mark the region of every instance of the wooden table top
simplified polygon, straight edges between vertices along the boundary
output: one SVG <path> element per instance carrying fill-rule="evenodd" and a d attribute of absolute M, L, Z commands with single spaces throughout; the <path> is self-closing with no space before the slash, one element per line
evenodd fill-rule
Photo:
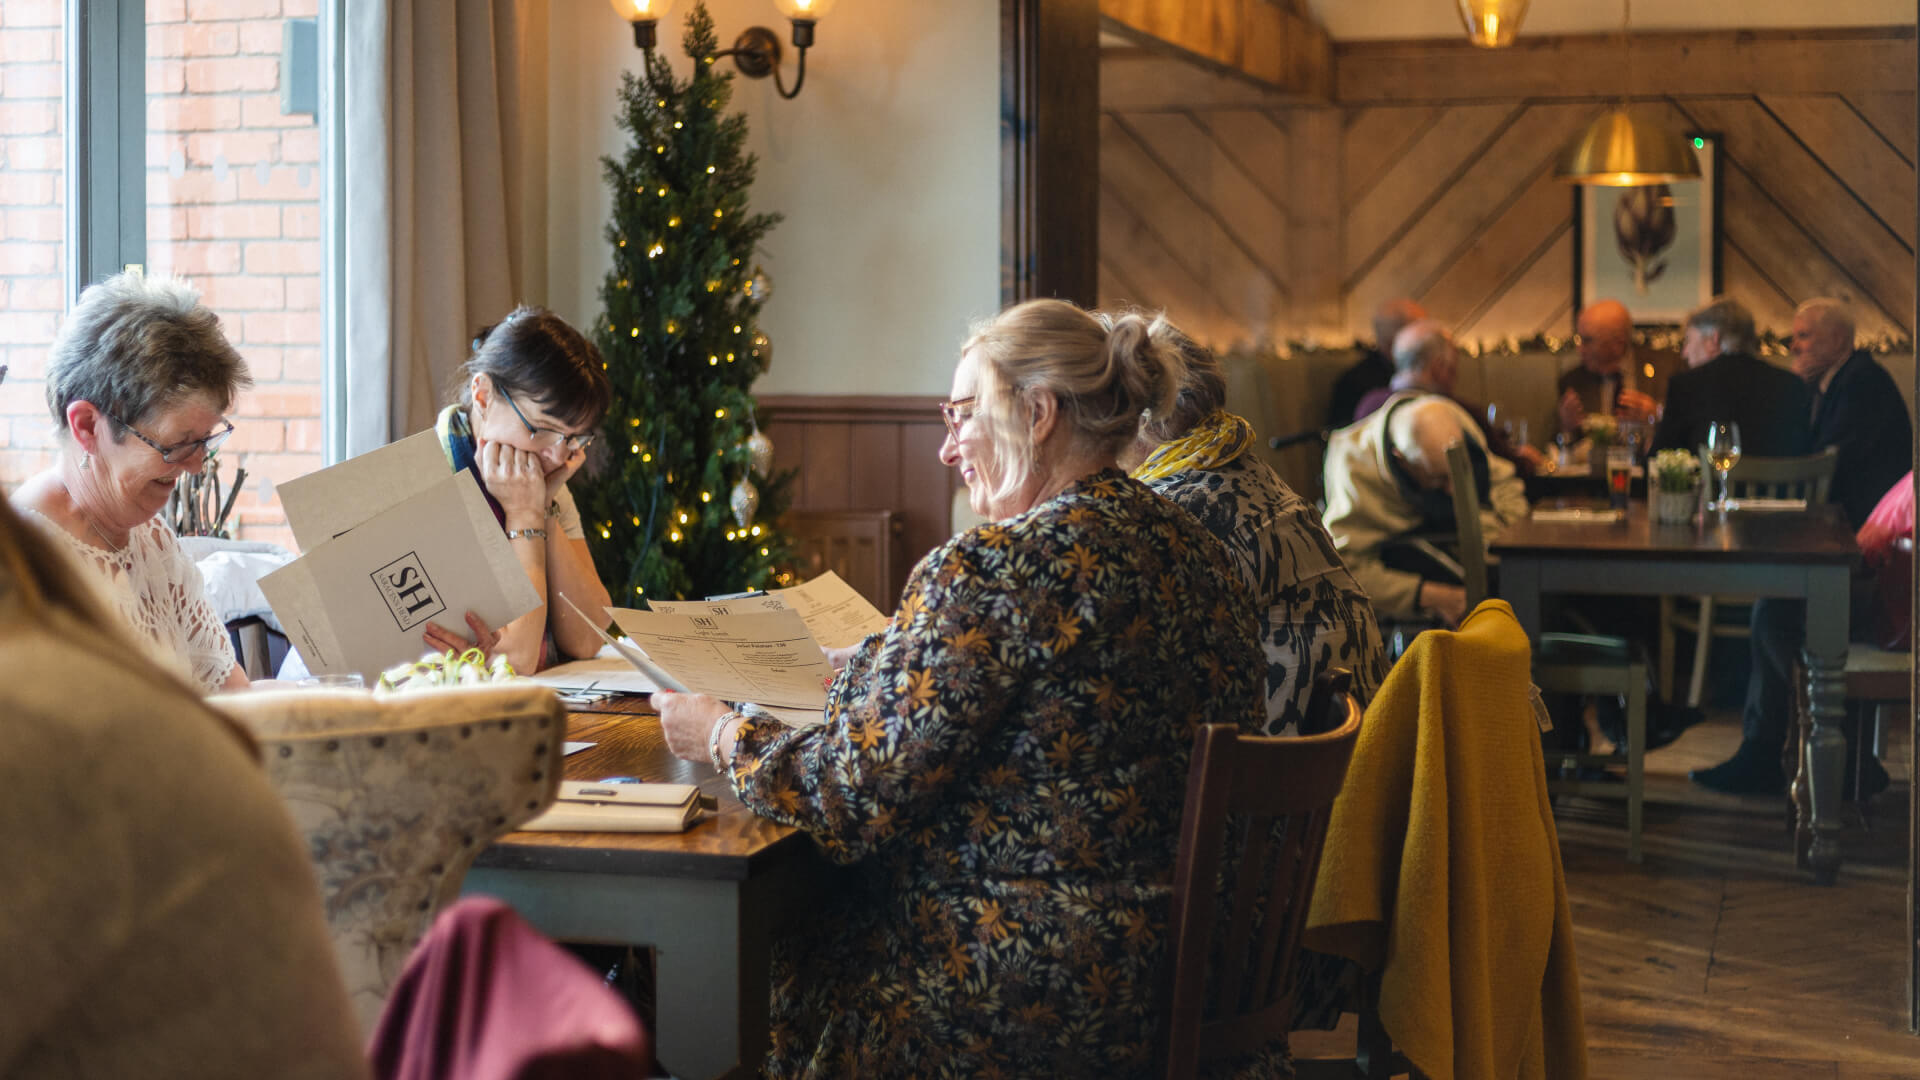
<path fill-rule="evenodd" d="M 1724 516 L 1710 512 L 1699 524 L 1664 525 L 1651 522 L 1645 501 L 1631 502 L 1624 522 L 1537 521 L 1530 517 L 1510 525 L 1489 539 L 1489 551 L 1504 557 L 1519 555 L 1572 557 L 1601 555 L 1611 560 L 1683 560 L 1717 561 L 1732 555 L 1760 558 L 1771 562 L 1819 564 L 1848 563 L 1859 555 L 1853 532 L 1836 505 L 1817 506 L 1807 511 L 1735 511 Z"/>
<path fill-rule="evenodd" d="M 567 739 L 597 744 L 565 759 L 564 772 L 568 780 L 596 780 L 627 775 L 646 782 L 693 783 L 719 803 L 718 814 L 709 814 L 682 833 L 515 832 L 500 839 L 480 854 L 475 865 L 491 868 L 742 880 L 807 844 L 806 838 L 792 828 L 767 821 L 748 810 L 711 766 L 679 760 L 668 751 L 659 721 L 642 696 L 618 696 L 570 713 Z"/>

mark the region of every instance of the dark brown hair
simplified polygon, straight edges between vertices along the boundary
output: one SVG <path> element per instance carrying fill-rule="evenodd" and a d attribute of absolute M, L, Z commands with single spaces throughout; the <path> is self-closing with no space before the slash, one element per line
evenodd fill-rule
<path fill-rule="evenodd" d="M 552 417 L 583 432 L 597 428 L 611 407 L 612 393 L 600 351 L 571 325 L 545 308 L 521 305 L 496 324 L 480 329 L 472 340 L 472 357 L 460 368 L 462 402 L 471 406 L 471 379 L 476 373 L 488 376 L 496 388 L 517 399 L 538 404 Z"/>

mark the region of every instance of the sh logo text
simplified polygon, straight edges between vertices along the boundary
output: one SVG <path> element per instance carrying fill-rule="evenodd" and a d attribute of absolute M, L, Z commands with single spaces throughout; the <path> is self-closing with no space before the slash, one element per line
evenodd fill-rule
<path fill-rule="evenodd" d="M 409 631 L 445 610 L 445 605 L 415 553 L 409 553 L 375 572 L 371 577 L 400 631 Z"/>

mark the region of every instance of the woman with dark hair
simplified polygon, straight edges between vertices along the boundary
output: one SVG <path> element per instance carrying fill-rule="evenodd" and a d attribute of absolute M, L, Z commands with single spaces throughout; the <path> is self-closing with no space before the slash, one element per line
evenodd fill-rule
<path fill-rule="evenodd" d="M 597 632 L 558 598 L 563 594 L 584 612 L 600 612 L 612 603 L 597 574 L 567 481 L 579 470 L 611 403 L 611 390 L 598 349 L 570 325 L 546 309 L 523 306 L 475 336 L 472 355 L 462 369 L 460 400 L 443 409 L 435 425 L 452 470 L 471 469 L 542 602 L 539 607 L 495 630 L 469 613 L 473 641 L 433 623 L 422 637 L 429 647 L 441 651 L 477 645 L 489 654 L 503 653 L 517 672 L 530 673 L 563 660 L 593 656 L 602 645 Z"/>
<path fill-rule="evenodd" d="M 1144 418 L 1136 441 L 1119 455 L 1120 464 L 1155 491 L 1187 510 L 1225 544 L 1231 563 L 1259 612 L 1259 638 L 1266 657 L 1265 697 L 1268 731 L 1273 734 L 1302 720 L 1316 676 L 1331 667 L 1352 669 L 1355 694 L 1364 705 L 1383 679 L 1389 665 L 1371 601 L 1343 563 L 1315 508 L 1295 493 L 1252 451 L 1255 439 L 1250 423 L 1225 409 L 1225 381 L 1217 358 L 1161 316 L 1153 319 L 1149 331 L 1154 341 L 1182 359 L 1177 399 L 1168 412 Z"/>

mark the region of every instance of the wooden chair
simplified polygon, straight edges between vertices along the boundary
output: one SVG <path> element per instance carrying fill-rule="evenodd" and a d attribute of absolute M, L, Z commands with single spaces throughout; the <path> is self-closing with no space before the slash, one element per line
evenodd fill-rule
<path fill-rule="evenodd" d="M 1701 706 L 1708 656 L 1713 638 L 1745 638 L 1750 635 L 1745 613 L 1750 598 L 1701 596 L 1693 598 L 1665 596 L 1660 601 L 1659 667 L 1663 700 L 1674 701 L 1676 631 L 1695 635 L 1687 701 L 1695 709 Z M 1805 499 L 1810 506 L 1827 502 L 1838 449 L 1830 447 L 1815 455 L 1781 458 L 1744 458 L 1729 472 L 1729 493 L 1735 498 L 1782 498 Z M 1733 619 L 1715 618 L 1732 605 L 1739 605 Z M 1708 459 L 1705 445 L 1698 448 L 1699 460 L 1704 464 Z M 1708 475 L 1708 484 L 1717 482 Z"/>
<path fill-rule="evenodd" d="M 427 931 L 438 911 L 457 899 L 468 865 L 490 841 L 530 819 L 551 803 L 558 789 L 566 713 L 551 690 L 528 682 L 426 691 L 381 698 L 359 691 L 265 691 L 218 696 L 212 700 L 258 738 L 269 780 L 282 795 L 313 859 L 334 949 L 363 1030 L 370 1031 L 412 948 Z"/>
<path fill-rule="evenodd" d="M 1620 753 L 1604 754 L 1552 751 L 1545 753 L 1550 790 L 1556 794 L 1625 795 L 1629 862 L 1640 863 L 1643 857 L 1641 841 L 1644 813 L 1644 762 L 1647 716 L 1647 661 L 1638 647 L 1618 637 L 1544 633 L 1535 644 L 1532 669 L 1533 682 L 1543 692 L 1582 695 L 1623 695 L 1626 699 L 1627 746 L 1623 749 L 1627 776 L 1625 787 L 1611 782 L 1553 778 L 1565 767 L 1600 766 L 1622 763 Z M 1469 611 L 1486 598 L 1487 556 L 1469 455 L 1464 443 L 1457 441 L 1447 448 L 1462 565 L 1466 572 Z"/>
<path fill-rule="evenodd" d="M 898 604 L 898 586 L 894 580 L 896 536 L 899 525 L 892 510 L 834 511 L 794 511 L 787 512 L 783 521 L 794 541 L 800 575 L 807 580 L 831 570 L 883 612 L 891 612 Z"/>
<path fill-rule="evenodd" d="M 1331 808 L 1343 780 L 1360 729 L 1361 710 L 1346 688 L 1349 672 L 1327 672 L 1327 733 L 1300 737 L 1245 736 L 1229 725 L 1205 725 L 1196 733 L 1174 879 L 1169 929 L 1171 982 L 1164 1032 L 1167 1078 L 1193 1077 L 1204 1062 L 1251 1053 L 1282 1039 L 1290 1028 L 1298 953 Z M 1215 896 L 1224 859 L 1237 868 L 1231 897 Z"/>

